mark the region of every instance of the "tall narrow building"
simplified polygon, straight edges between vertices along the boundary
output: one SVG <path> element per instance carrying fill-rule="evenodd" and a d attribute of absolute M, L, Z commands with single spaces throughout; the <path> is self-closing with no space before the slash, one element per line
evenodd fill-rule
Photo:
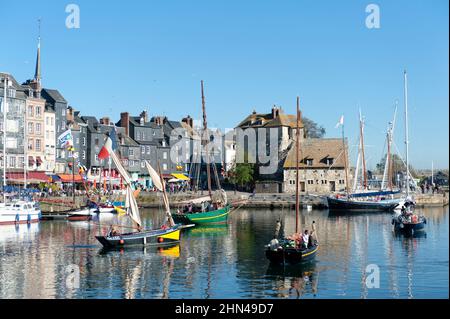
<path fill-rule="evenodd" d="M 27 94 L 25 118 L 25 125 L 24 129 L 25 133 L 25 143 L 26 147 L 25 152 L 25 164 L 28 171 L 46 171 L 47 166 L 45 162 L 46 158 L 45 149 L 45 134 L 46 130 L 45 125 L 45 118 L 44 114 L 46 101 L 41 98 L 41 56 L 40 52 L 41 46 L 41 38 L 39 33 L 38 39 L 36 63 L 34 78 L 25 82 L 22 86 Z"/>

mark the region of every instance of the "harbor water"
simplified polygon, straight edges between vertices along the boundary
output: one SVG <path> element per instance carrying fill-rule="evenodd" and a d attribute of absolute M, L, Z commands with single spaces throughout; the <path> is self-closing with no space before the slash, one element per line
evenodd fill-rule
<path fill-rule="evenodd" d="M 231 214 L 227 224 L 199 227 L 183 230 L 181 244 L 163 249 L 143 247 L 112 251 L 104 251 L 94 237 L 106 230 L 106 225 L 116 222 L 117 216 L 104 215 L 101 219 L 89 222 L 45 221 L 36 224 L 15 226 L 0 226 L 0 298 L 449 298 L 449 208 L 420 208 L 427 219 L 425 231 L 409 237 L 393 233 L 390 213 L 379 213 L 332 215 L 326 210 L 303 211 L 300 220 L 302 229 L 310 229 L 311 223 L 315 220 L 320 247 L 315 262 L 299 266 L 271 267 L 264 253 L 264 247 L 272 238 L 277 218 L 284 221 L 286 235 L 294 231 L 295 213 L 289 210 L 242 209 Z M 159 227 L 163 221 L 163 215 L 158 209 L 142 211 L 145 227 Z"/>

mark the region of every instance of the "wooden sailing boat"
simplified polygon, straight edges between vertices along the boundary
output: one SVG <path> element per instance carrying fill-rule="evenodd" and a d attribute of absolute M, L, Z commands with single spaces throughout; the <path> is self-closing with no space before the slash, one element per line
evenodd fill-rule
<path fill-rule="evenodd" d="M 131 187 L 131 179 L 121 162 L 113 150 L 111 138 L 108 136 L 105 147 L 116 167 L 123 179 L 126 186 L 126 197 L 125 212 L 131 219 L 134 225 L 134 232 L 126 233 L 120 233 L 112 226 L 108 234 L 101 236 L 96 236 L 96 239 L 106 248 L 122 247 L 132 245 L 152 245 L 161 246 L 172 245 L 178 243 L 180 239 L 180 225 L 175 225 L 170 212 L 168 197 L 165 191 L 164 182 L 163 178 L 147 162 L 147 167 L 151 169 L 153 174 L 154 182 L 159 180 L 159 184 L 163 191 L 163 195 L 168 225 L 164 225 L 160 229 L 146 230 L 143 229 L 138 206 Z"/>
<path fill-rule="evenodd" d="M 211 173 L 210 160 L 209 147 L 208 145 L 210 141 L 207 124 L 205 101 L 203 85 L 203 81 L 201 81 L 202 108 L 203 116 L 203 130 L 202 143 L 205 148 L 205 153 L 208 189 L 208 196 L 206 197 L 194 199 L 186 202 L 192 209 L 192 205 L 209 203 L 210 209 L 204 207 L 199 212 L 190 211 L 186 209 L 189 206 L 185 206 L 185 212 L 174 214 L 174 218 L 178 221 L 196 224 L 200 224 L 223 223 L 227 221 L 228 215 L 231 209 L 231 205 L 228 203 L 226 194 L 224 190 L 220 188 L 220 183 L 217 175 L 217 171 L 215 171 L 216 181 L 219 190 L 213 193 L 212 194 L 211 179 Z"/>
<path fill-rule="evenodd" d="M 313 260 L 314 259 L 319 248 L 318 240 L 309 240 L 305 247 L 302 245 L 298 246 L 296 240 L 301 236 L 300 232 L 299 223 L 299 173 L 300 151 L 300 124 L 301 116 L 299 102 L 299 97 L 297 97 L 297 112 L 296 135 L 296 206 L 295 204 L 296 213 L 295 238 L 280 238 L 282 239 L 274 238 L 266 247 L 265 254 L 272 264 L 297 264 Z M 315 231 L 315 222 L 313 221 L 310 237 Z"/>
<path fill-rule="evenodd" d="M 345 194 L 339 194 L 335 196 L 327 196 L 327 202 L 330 211 L 347 212 L 364 211 L 392 211 L 399 203 L 383 200 L 379 200 L 386 196 L 398 193 L 394 191 L 368 191 L 368 182 L 365 162 L 364 141 L 364 122 L 360 113 L 360 144 L 355 179 L 354 188 L 352 194 L 349 190 L 348 177 L 348 159 L 346 150 L 344 128 L 343 120 L 339 123 L 342 128 L 342 140 L 345 170 L 346 184 L 346 190 Z M 362 192 L 356 192 L 360 158 L 362 162 Z"/>

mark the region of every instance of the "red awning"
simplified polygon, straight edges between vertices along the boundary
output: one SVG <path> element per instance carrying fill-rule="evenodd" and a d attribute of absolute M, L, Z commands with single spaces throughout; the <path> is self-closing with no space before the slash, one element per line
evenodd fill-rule
<path fill-rule="evenodd" d="M 45 182 L 49 182 L 51 181 L 51 177 L 49 176 L 44 172 L 35 171 L 31 171 L 29 172 L 28 173 L 28 178 L 30 181 Z"/>
<path fill-rule="evenodd" d="M 24 178 L 24 172 L 6 172 L 6 179 L 11 182 L 23 182 Z"/>
<path fill-rule="evenodd" d="M 72 178 L 75 182 L 82 182 L 83 180 L 82 176 L 78 174 L 75 174 L 74 176 L 71 174 L 58 174 L 61 180 L 61 182 L 72 182 Z"/>

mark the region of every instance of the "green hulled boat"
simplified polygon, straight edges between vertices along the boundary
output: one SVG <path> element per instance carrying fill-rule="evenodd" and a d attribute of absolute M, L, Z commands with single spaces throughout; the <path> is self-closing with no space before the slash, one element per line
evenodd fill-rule
<path fill-rule="evenodd" d="M 228 215 L 230 211 L 232 205 L 228 205 L 224 207 L 224 208 L 212 211 L 205 212 L 193 213 L 185 214 L 185 216 L 191 223 L 198 224 L 223 223 L 227 221 Z"/>

